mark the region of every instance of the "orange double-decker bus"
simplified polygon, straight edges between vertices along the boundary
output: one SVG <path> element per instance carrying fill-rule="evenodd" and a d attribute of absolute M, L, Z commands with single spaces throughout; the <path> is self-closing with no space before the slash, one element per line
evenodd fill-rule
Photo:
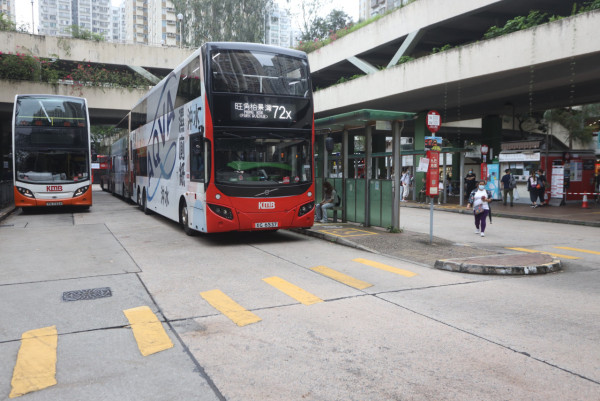
<path fill-rule="evenodd" d="M 12 127 L 14 195 L 15 206 L 25 208 L 51 206 L 77 206 L 88 209 L 92 204 L 91 171 L 91 147 L 88 109 L 86 99 L 76 97 L 49 95 L 17 95 L 15 98 Z"/>

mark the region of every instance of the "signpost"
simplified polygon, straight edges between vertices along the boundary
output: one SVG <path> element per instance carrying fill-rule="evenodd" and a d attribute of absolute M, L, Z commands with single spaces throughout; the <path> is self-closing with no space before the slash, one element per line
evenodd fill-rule
<path fill-rule="evenodd" d="M 430 244 L 432 244 L 433 238 L 433 198 L 440 195 L 439 188 L 439 158 L 440 152 L 436 150 L 428 150 L 426 156 L 429 161 L 429 164 L 426 175 L 426 193 L 430 198 Z M 427 113 L 427 119 L 426 124 L 429 131 L 433 134 L 437 133 L 441 126 L 441 115 L 436 111 L 432 110 Z M 442 146 L 436 142 L 437 147 Z"/>

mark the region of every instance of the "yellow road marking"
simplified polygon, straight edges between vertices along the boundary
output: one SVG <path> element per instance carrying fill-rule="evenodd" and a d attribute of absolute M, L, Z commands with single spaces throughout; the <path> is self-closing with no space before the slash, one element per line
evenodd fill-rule
<path fill-rule="evenodd" d="M 147 356 L 173 347 L 173 344 L 164 329 L 162 324 L 148 306 L 142 306 L 123 311 L 130 324 L 139 349 L 143 356 Z"/>
<path fill-rule="evenodd" d="M 253 313 L 247 310 L 233 300 L 221 291 L 217 289 L 209 291 L 203 292 L 200 295 L 212 306 L 230 319 L 240 327 L 261 321 L 262 319 Z"/>
<path fill-rule="evenodd" d="M 519 251 L 533 253 L 540 253 L 558 257 L 566 259 L 580 259 L 580 257 L 576 257 L 567 255 L 553 253 L 549 252 L 534 250 L 532 250 L 524 248 L 520 248 L 516 247 L 518 248 L 506 248 L 506 249 Z"/>
<path fill-rule="evenodd" d="M 15 398 L 33 391 L 40 390 L 57 384 L 56 378 L 57 346 L 57 333 L 56 326 L 51 326 L 34 330 L 28 331 L 22 334 L 21 343 L 16 362 L 11 383 L 12 388 L 8 398 Z"/>
<path fill-rule="evenodd" d="M 278 277 L 269 277 L 262 280 L 305 305 L 311 305 L 316 303 L 323 302 L 323 300 L 299 287 L 294 285 Z"/>
<path fill-rule="evenodd" d="M 310 269 L 312 270 L 342 283 L 357 289 L 365 289 L 373 286 L 373 284 L 354 278 L 345 274 L 329 268 L 325 266 L 318 266 Z"/>
<path fill-rule="evenodd" d="M 361 258 L 356 258 L 358 259 L 353 259 L 353 261 L 373 267 L 386 271 L 401 275 L 405 277 L 413 277 L 417 275 L 416 273 L 406 270 L 394 267 L 377 262 Z"/>
<path fill-rule="evenodd" d="M 318 231 L 322 232 L 339 237 L 365 236 L 368 235 L 380 235 L 377 233 L 363 230 L 355 229 L 338 229 L 336 230 L 320 230 Z"/>
<path fill-rule="evenodd" d="M 569 250 L 578 252 L 587 253 L 591 254 L 600 255 L 600 252 L 596 251 L 586 250 L 577 248 L 567 247 L 556 247 L 556 246 L 553 248 Z"/>

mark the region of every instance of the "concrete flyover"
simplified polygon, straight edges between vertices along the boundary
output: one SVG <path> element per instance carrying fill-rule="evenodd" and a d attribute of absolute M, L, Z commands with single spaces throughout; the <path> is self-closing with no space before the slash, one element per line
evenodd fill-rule
<path fill-rule="evenodd" d="M 446 122 L 478 118 L 486 115 L 515 113 L 527 115 L 534 111 L 558 107 L 600 102 L 600 43 L 597 39 L 597 28 L 600 24 L 600 10 L 584 13 L 492 39 L 480 41 L 484 28 L 498 23 L 490 15 L 491 9 L 500 10 L 517 4 L 511 1 L 467 0 L 450 4 L 441 0 L 418 1 L 332 43 L 308 55 L 315 85 L 330 84 L 340 77 L 361 72 L 353 57 L 376 66 L 383 66 L 397 56 L 397 50 L 410 40 L 408 54 L 423 56 L 405 63 L 373 71 L 365 69 L 366 75 L 347 82 L 327 87 L 315 92 L 315 114 L 319 118 L 365 108 L 413 112 L 431 109 L 440 110 Z M 431 55 L 431 44 L 439 46 L 454 42 L 462 46 Z M 521 8 L 535 9 L 532 0 L 523 0 Z M 410 35 L 424 28 L 425 33 Z"/>
<path fill-rule="evenodd" d="M 0 33 L 0 53 L 23 53 L 38 57 L 77 62 L 90 62 L 117 66 L 124 69 L 131 69 L 137 73 L 144 72 L 167 74 L 190 55 L 193 49 L 182 49 L 175 47 L 158 47 L 90 41 L 69 38 L 35 35 L 4 31 Z M 143 89 L 133 89 L 102 87 L 80 87 L 65 83 L 53 84 L 28 81 L 12 81 L 0 80 L 0 115 L 4 120 L 11 113 L 15 95 L 26 93 L 44 93 L 87 97 L 90 110 L 90 117 L 93 124 L 117 124 L 123 117 L 150 87 Z"/>

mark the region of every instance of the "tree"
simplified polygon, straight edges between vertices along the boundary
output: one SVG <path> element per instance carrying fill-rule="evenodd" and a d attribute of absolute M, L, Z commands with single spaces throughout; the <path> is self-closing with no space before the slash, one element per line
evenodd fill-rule
<path fill-rule="evenodd" d="M 569 131 L 568 135 L 569 145 L 572 149 L 572 141 L 579 141 L 585 144 L 589 143 L 593 138 L 593 132 L 599 129 L 597 121 L 600 116 L 600 104 L 582 105 L 580 109 L 570 108 L 566 108 L 547 110 L 544 114 L 544 119 L 551 122 L 555 122 L 561 125 Z M 590 120 L 595 121 L 593 125 L 589 123 Z"/>
<path fill-rule="evenodd" d="M 334 9 L 324 18 L 316 16 L 308 27 L 304 26 L 300 38 L 303 41 L 311 41 L 317 39 L 323 39 L 330 36 L 339 30 L 349 25 L 353 22 L 351 17 L 343 11 Z"/>
<path fill-rule="evenodd" d="M 197 47 L 208 41 L 236 41 L 261 43 L 264 39 L 265 20 L 273 0 L 174 0 L 175 10 L 184 16 L 182 31 L 182 35 L 185 44 Z"/>
<path fill-rule="evenodd" d="M 16 31 L 16 25 L 6 14 L 2 13 L 0 13 L 0 31 Z"/>
<path fill-rule="evenodd" d="M 66 31 L 71 34 L 72 37 L 76 39 L 91 40 L 98 42 L 105 41 L 104 35 L 102 34 L 94 33 L 82 28 L 77 25 L 72 25 L 68 27 L 67 26 Z"/>

